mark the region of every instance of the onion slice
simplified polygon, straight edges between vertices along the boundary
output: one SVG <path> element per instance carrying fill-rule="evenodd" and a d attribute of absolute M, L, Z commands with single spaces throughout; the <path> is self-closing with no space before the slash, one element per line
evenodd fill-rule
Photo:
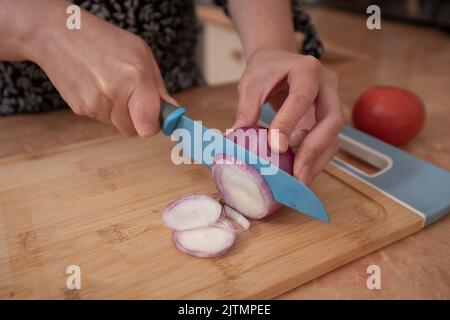
<path fill-rule="evenodd" d="M 234 209 L 226 205 L 225 204 L 224 209 L 225 215 L 240 225 L 243 229 L 244 230 L 248 230 L 250 227 L 250 223 L 248 219 L 247 219 L 240 213 Z"/>
<path fill-rule="evenodd" d="M 183 252 L 192 256 L 202 258 L 209 258 L 218 256 L 223 254 L 231 248 L 235 240 L 236 235 L 235 234 L 234 228 L 229 222 L 224 219 L 220 219 L 216 225 L 214 225 L 188 230 L 175 230 L 173 233 L 173 241 L 176 247 Z"/>
<path fill-rule="evenodd" d="M 240 213 L 249 218 L 254 219 L 261 219 L 277 211 L 282 206 L 274 200 L 270 188 L 264 179 L 255 168 L 238 159 L 226 154 L 219 154 L 215 158 L 211 167 L 214 180 L 217 188 L 223 196 L 225 203 L 231 207 L 236 208 Z"/>
<path fill-rule="evenodd" d="M 170 204 L 162 213 L 162 219 L 165 226 L 174 230 L 187 230 L 209 226 L 215 223 L 219 220 L 222 210 L 221 204 L 217 201 L 205 195 L 197 195 L 195 194 L 186 196 Z"/>
<path fill-rule="evenodd" d="M 246 217 L 254 219 L 261 219 L 275 212 L 283 206 L 276 202 L 270 189 L 264 178 L 255 168 L 236 158 L 228 154 L 220 154 L 215 157 L 211 167 L 213 177 L 217 188 L 223 197 L 225 203 Z M 225 137 L 252 152 L 288 173 L 292 175 L 293 167 L 293 163 L 295 156 L 290 149 L 283 153 L 279 154 L 273 151 L 268 144 L 268 139 L 269 133 L 267 128 L 254 126 L 236 129 Z"/>

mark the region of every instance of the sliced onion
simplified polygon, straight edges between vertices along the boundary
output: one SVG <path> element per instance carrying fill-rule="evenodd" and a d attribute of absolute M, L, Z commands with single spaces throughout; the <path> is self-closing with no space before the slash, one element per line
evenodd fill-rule
<path fill-rule="evenodd" d="M 217 188 L 223 196 L 225 203 L 247 217 L 254 219 L 261 219 L 275 212 L 282 207 L 274 199 L 271 191 L 265 180 L 256 169 L 242 161 L 229 155 L 219 154 L 215 158 L 211 167 L 214 180 Z M 268 129 L 260 127 L 246 127 L 239 131 L 233 132 L 226 137 L 239 144 L 247 149 L 252 150 L 250 147 L 252 143 L 258 144 L 258 135 L 264 131 L 266 138 Z M 281 169 L 292 175 L 294 154 L 289 149 L 286 153 L 280 154 L 278 164 Z M 246 130 L 256 130 L 257 135 L 248 135 L 246 139 L 239 139 L 239 135 L 245 134 Z M 266 141 L 267 145 L 268 155 L 270 156 L 273 152 Z M 257 154 L 267 160 L 271 160 L 268 156 L 263 154 Z M 260 152 L 259 145 L 256 149 L 258 153 Z"/>
<path fill-rule="evenodd" d="M 259 219 L 263 218 L 279 209 L 281 205 L 275 202 L 273 198 L 272 193 L 266 182 L 256 169 L 240 160 L 223 154 L 216 157 L 212 166 L 212 173 L 216 186 L 220 191 L 223 196 L 225 203 L 231 207 L 236 208 L 241 213 L 247 217 L 254 219 Z"/>
<path fill-rule="evenodd" d="M 276 152 L 271 149 L 269 145 L 267 140 L 269 136 L 268 129 L 264 127 L 258 126 L 248 126 L 239 128 L 226 135 L 227 139 L 228 139 L 252 152 L 256 152 L 258 156 L 270 162 L 274 159 L 271 157 L 276 155 Z M 288 149 L 287 151 L 281 154 L 277 154 L 278 156 L 278 163 L 272 163 L 281 169 L 290 174 L 292 174 L 293 170 L 293 165 L 295 156 L 291 149 Z M 260 148 L 259 141 L 260 136 L 266 138 L 266 145 L 264 148 Z"/>
<path fill-rule="evenodd" d="M 202 258 L 209 258 L 218 256 L 223 254 L 231 248 L 235 239 L 235 234 L 233 226 L 224 220 L 220 221 L 221 226 L 215 225 L 187 230 L 177 230 L 173 232 L 173 240 L 176 247 L 183 252 L 192 256 Z"/>
<path fill-rule="evenodd" d="M 226 205 L 225 204 L 224 209 L 225 215 L 240 225 L 243 229 L 244 230 L 248 230 L 250 227 L 250 222 L 240 213 L 234 209 Z"/>
<path fill-rule="evenodd" d="M 163 212 L 162 217 L 164 225 L 169 228 L 175 230 L 188 230 L 202 227 L 206 227 L 213 224 L 219 220 L 223 208 L 219 202 L 205 195 L 188 195 L 170 204 Z"/>

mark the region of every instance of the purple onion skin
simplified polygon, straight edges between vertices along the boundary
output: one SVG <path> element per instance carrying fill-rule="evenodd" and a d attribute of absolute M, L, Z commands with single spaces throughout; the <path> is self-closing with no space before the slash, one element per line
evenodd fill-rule
<path fill-rule="evenodd" d="M 216 157 L 211 168 L 216 186 L 222 195 L 226 203 L 231 207 L 247 217 L 255 219 L 262 219 L 274 213 L 280 209 L 282 205 L 276 202 L 273 198 L 272 192 L 263 177 L 250 165 L 246 164 L 238 159 L 234 158 L 229 155 L 219 154 Z M 266 204 L 267 206 L 265 214 L 257 218 L 251 216 L 240 210 L 239 206 L 231 202 L 227 192 L 219 180 L 220 172 L 222 169 L 219 160 L 223 160 L 225 159 L 232 162 L 236 166 L 245 171 L 254 177 L 255 182 L 259 185 L 264 198 L 266 199 Z M 292 175 L 293 170 L 294 154 L 289 148 L 287 151 L 279 155 L 279 160 L 278 167 L 288 173 Z M 245 140 L 245 144 L 242 144 L 242 139 L 238 139 L 240 131 L 235 131 L 227 135 L 227 138 L 249 150 L 249 144 L 259 142 Z M 242 127 L 243 133 L 250 129 L 255 129 L 258 135 L 264 130 L 268 138 L 268 129 L 259 126 Z M 259 147 L 257 150 L 258 155 L 266 160 L 270 161 L 270 155 L 275 151 L 272 151 L 266 139 L 267 147 L 267 151 L 268 155 L 259 152 Z M 257 136 L 253 137 L 257 139 Z"/>
<path fill-rule="evenodd" d="M 263 131 L 266 135 L 266 137 L 269 137 L 269 129 L 259 126 L 249 126 L 245 127 L 242 127 L 232 132 L 226 136 L 228 139 L 250 151 L 250 143 L 258 146 L 257 151 L 257 155 L 265 160 L 269 161 L 273 151 L 270 147 L 266 139 L 267 147 L 267 154 L 259 150 L 259 145 L 257 139 L 251 140 L 245 139 L 244 144 L 242 143 L 242 139 L 238 139 L 241 129 L 244 133 L 250 129 L 256 130 L 257 135 L 261 134 Z M 279 160 L 278 167 L 284 171 L 292 175 L 293 173 L 293 166 L 295 155 L 289 147 L 286 152 L 279 154 Z M 257 136 L 250 136 L 253 138 L 257 138 Z M 278 165 L 275 162 L 274 165 Z"/>
<path fill-rule="evenodd" d="M 229 155 L 223 154 L 218 154 L 215 158 L 211 167 L 214 180 L 216 187 L 222 195 L 225 203 L 229 206 L 248 218 L 255 219 L 262 219 L 274 213 L 280 209 L 282 205 L 276 202 L 273 198 L 272 192 L 263 177 L 256 169 L 240 160 Z M 266 201 L 266 209 L 264 214 L 258 217 L 255 217 L 244 211 L 236 204 L 232 202 L 229 193 L 224 187 L 219 178 L 223 169 L 230 164 L 223 165 L 219 163 L 226 161 L 225 163 L 232 163 L 232 165 L 247 173 L 260 188 L 262 196 Z"/>

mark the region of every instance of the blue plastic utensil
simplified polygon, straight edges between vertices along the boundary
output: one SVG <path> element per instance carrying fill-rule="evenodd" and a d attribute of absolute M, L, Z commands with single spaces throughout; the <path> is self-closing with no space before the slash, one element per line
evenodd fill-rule
<path fill-rule="evenodd" d="M 424 227 L 445 216 L 450 210 L 450 172 L 415 157 L 382 141 L 349 126 L 345 126 L 341 132 L 340 137 L 341 148 L 354 156 L 359 157 L 380 170 L 373 174 L 367 174 L 335 156 L 332 161 L 336 166 L 405 206 L 422 217 Z M 261 121 L 270 125 L 275 113 L 269 104 L 265 104 L 261 113 Z"/>
<path fill-rule="evenodd" d="M 173 133 L 176 139 L 182 144 L 183 152 L 197 163 L 210 166 L 215 156 L 220 153 L 225 153 L 230 155 L 252 165 L 256 169 L 260 172 L 272 191 L 274 199 L 278 202 L 298 211 L 328 223 L 329 219 L 327 212 L 321 202 L 311 190 L 287 173 L 265 160 L 256 156 L 240 146 L 225 138 L 219 133 L 204 126 L 198 121 L 194 121 L 185 115 L 185 109 L 174 106 L 162 100 L 160 116 L 161 127 L 164 134 L 169 135 Z M 210 148 L 212 141 L 220 148 L 212 149 Z M 264 172 L 271 172 L 276 174 L 264 174 Z M 177 129 L 185 129 L 184 130 L 174 131 Z M 257 161 L 249 161 L 252 159 Z"/>

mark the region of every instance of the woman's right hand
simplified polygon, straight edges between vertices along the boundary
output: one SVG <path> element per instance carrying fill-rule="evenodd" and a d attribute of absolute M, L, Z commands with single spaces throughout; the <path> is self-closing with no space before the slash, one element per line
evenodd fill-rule
<path fill-rule="evenodd" d="M 149 137 L 159 132 L 159 117 L 160 99 L 177 104 L 169 95 L 150 47 L 138 36 L 117 27 L 83 10 L 81 14 L 81 29 L 69 30 L 66 26 L 66 20 L 68 16 L 65 12 L 69 2 L 61 1 L 47 1 L 46 15 L 51 21 L 40 27 L 31 41 L 32 52 L 27 55 L 42 68 L 61 95 L 75 113 L 87 116 L 115 126 L 122 133 L 129 136 Z"/>

